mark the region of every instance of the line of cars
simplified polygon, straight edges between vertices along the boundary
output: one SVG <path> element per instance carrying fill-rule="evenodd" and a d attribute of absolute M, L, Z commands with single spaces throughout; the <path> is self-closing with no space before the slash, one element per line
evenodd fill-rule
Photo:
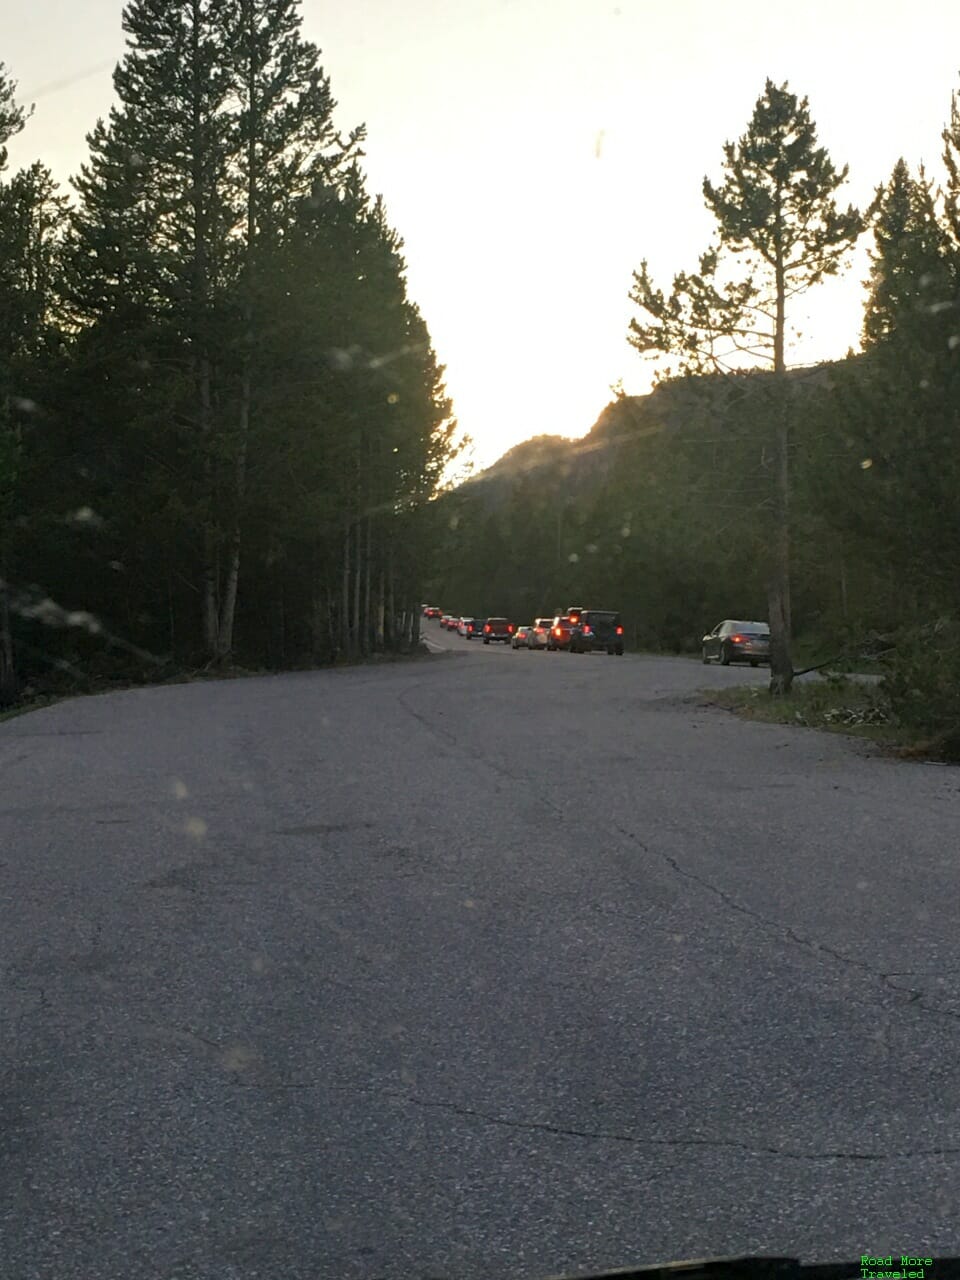
<path fill-rule="evenodd" d="M 581 653 L 604 649 L 609 655 L 622 655 L 624 651 L 624 628 L 619 614 L 614 611 L 572 607 L 555 615 L 538 617 L 529 625 L 516 626 L 505 617 L 458 617 L 443 613 L 437 606 L 423 606 L 423 616 L 439 621 L 441 628 L 456 631 L 466 639 L 481 638 L 484 644 L 507 643 L 513 648 L 540 649 Z"/>
<path fill-rule="evenodd" d="M 532 624 L 515 626 L 505 617 L 458 617 L 443 613 L 439 607 L 423 605 L 423 616 L 439 621 L 444 629 L 455 630 L 466 639 L 482 638 L 485 643 L 509 643 L 512 648 L 543 649 L 550 651 L 586 652 L 596 649 L 606 649 L 608 653 L 621 655 L 624 650 L 624 630 L 617 612 L 572 607 L 551 617 L 537 617 Z M 704 665 L 714 661 L 725 666 L 746 661 L 753 667 L 770 662 L 770 627 L 764 622 L 726 619 L 701 639 L 701 654 Z"/>

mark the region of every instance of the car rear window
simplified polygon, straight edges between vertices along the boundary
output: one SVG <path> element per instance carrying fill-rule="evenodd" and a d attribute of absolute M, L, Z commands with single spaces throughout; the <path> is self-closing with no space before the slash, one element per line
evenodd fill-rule
<path fill-rule="evenodd" d="M 582 614 L 582 620 L 590 623 L 593 625 L 602 625 L 611 624 L 616 625 L 619 621 L 619 615 L 611 612 L 591 612 Z"/>

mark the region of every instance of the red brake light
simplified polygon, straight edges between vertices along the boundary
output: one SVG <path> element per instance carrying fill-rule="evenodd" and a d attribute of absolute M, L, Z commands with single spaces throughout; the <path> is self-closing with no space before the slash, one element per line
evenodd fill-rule
<path fill-rule="evenodd" d="M 562 633 L 561 628 L 558 626 L 554 628 L 554 632 L 555 636 L 559 637 Z"/>
<path fill-rule="evenodd" d="M 739 643 L 743 642 L 744 637 L 742 635 L 736 634 L 731 637 L 731 642 L 735 643 Z"/>
<path fill-rule="evenodd" d="M 591 634 L 591 629 L 589 625 L 584 625 L 583 630 L 583 634 L 587 635 Z"/>
<path fill-rule="evenodd" d="M 485 624 L 484 629 L 485 632 L 488 633 L 490 632 L 491 628 L 489 624 Z"/>
<path fill-rule="evenodd" d="M 570 615 L 569 622 L 570 620 L 571 625 L 577 625 L 579 621 L 579 615 Z"/>
<path fill-rule="evenodd" d="M 511 633 L 515 630 L 514 629 L 513 624 L 508 624 L 508 632 Z"/>
<path fill-rule="evenodd" d="M 616 629 L 616 634 L 618 635 L 622 635 L 623 633 L 623 627 L 621 626 L 617 626 Z"/>

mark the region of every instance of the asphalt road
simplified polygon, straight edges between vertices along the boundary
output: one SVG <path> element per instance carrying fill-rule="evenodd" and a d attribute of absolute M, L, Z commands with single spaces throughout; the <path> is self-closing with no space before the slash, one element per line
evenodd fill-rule
<path fill-rule="evenodd" d="M 530 653 L 468 643 L 426 624 L 443 655 L 403 664 L 131 691 L 68 702 L 0 724 L 0 1056 L 0 1274 L 4 1280 L 427 1280 L 513 1280 L 707 1254 L 792 1253 L 819 1260 L 892 1253 L 960 1253 L 960 770 L 881 759 L 853 739 L 742 721 L 690 699 L 699 686 L 767 680 L 766 672 L 651 657 Z"/>

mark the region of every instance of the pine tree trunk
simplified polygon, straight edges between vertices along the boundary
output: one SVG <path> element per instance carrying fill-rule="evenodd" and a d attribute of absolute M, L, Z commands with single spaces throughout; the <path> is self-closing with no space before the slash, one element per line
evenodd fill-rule
<path fill-rule="evenodd" d="M 780 407 L 777 440 L 778 449 L 777 470 L 777 526 L 774 534 L 773 573 L 768 593 L 769 607 L 769 622 L 771 634 L 770 693 L 776 696 L 783 696 L 791 691 L 793 671 L 790 649 L 791 626 L 790 609 L 790 553 L 789 520 L 788 426 L 785 407 Z"/>
<path fill-rule="evenodd" d="M 203 530 L 203 587 L 201 599 L 203 646 L 207 660 L 216 660 L 220 646 L 220 601 L 217 538 L 213 526 L 217 508 L 216 501 L 217 485 L 211 447 L 212 430 L 212 372 L 209 351 L 209 293 L 209 220 L 208 213 L 209 183 L 207 172 L 209 142 L 206 137 L 201 105 L 204 93 L 201 45 L 201 33 L 204 22 L 200 0 L 193 0 L 190 13 L 190 64 L 192 71 L 192 129 L 190 167 L 192 180 L 189 198 L 192 204 L 193 226 L 193 269 L 191 319 L 197 361 L 195 365 L 199 436 L 204 455 L 204 478 L 209 508 Z"/>
<path fill-rule="evenodd" d="M 280 578 L 277 605 L 278 644 L 279 648 L 278 667 L 282 670 L 285 666 L 285 644 L 286 640 L 285 629 L 285 600 L 284 583 Z"/>
<path fill-rule="evenodd" d="M 362 565 L 361 550 L 361 525 L 358 520 L 355 529 L 355 561 L 353 578 L 352 625 L 352 631 L 354 646 L 354 656 L 358 656 L 362 648 L 362 634 L 360 614 Z"/>
<path fill-rule="evenodd" d="M 774 536 L 772 576 L 768 589 L 769 623 L 771 634 L 770 693 L 776 697 L 789 693 L 792 683 L 790 583 L 790 533 L 789 424 L 787 398 L 785 354 L 785 277 L 781 246 L 778 240 L 775 268 L 776 282 L 776 313 L 774 343 L 774 365 L 776 389 L 776 469 L 775 474 L 776 496 L 776 530 Z"/>
<path fill-rule="evenodd" d="M 235 505 L 229 552 L 228 567 L 218 633 L 217 658 L 222 661 L 226 660 L 232 652 L 239 577 L 241 540 L 241 514 L 245 491 L 247 442 L 247 433 L 249 425 L 249 408 L 250 386 L 249 372 L 245 372 L 240 423 L 241 436 L 234 478 L 234 497 Z"/>
<path fill-rule="evenodd" d="M 198 372 L 198 400 L 201 442 L 205 451 L 204 472 L 207 501 L 211 504 L 203 527 L 203 587 L 202 598 L 204 651 L 209 660 L 215 659 L 219 650 L 219 621 L 220 611 L 219 588 L 218 541 L 213 523 L 216 509 L 217 488 L 211 449 L 212 420 L 211 405 L 211 370 L 209 360 L 201 356 Z"/>
<path fill-rule="evenodd" d="M 204 576 L 202 601 L 203 613 L 204 645 L 206 655 L 211 661 L 216 657 L 219 647 L 219 585 L 218 560 L 215 531 L 208 522 L 204 529 Z"/>
<path fill-rule="evenodd" d="M 396 612 L 393 555 L 391 551 L 389 560 L 388 583 L 388 593 L 387 614 L 389 621 L 389 638 L 391 650 L 396 651 L 398 647 L 397 622 L 397 616 Z"/>
<path fill-rule="evenodd" d="M 176 661 L 176 636 L 174 595 L 172 583 L 172 579 L 168 573 L 166 581 L 167 589 L 168 631 L 168 649 L 172 661 Z"/>
<path fill-rule="evenodd" d="M 846 568 L 844 551 L 841 543 L 839 558 L 839 580 L 840 592 L 841 614 L 842 618 L 846 622 L 848 618 L 848 594 Z"/>
<path fill-rule="evenodd" d="M 332 659 L 337 653 L 337 643 L 338 631 L 336 615 L 336 597 L 334 589 L 325 590 L 327 605 L 327 615 L 329 642 L 329 652 Z"/>
<path fill-rule="evenodd" d="M 247 170 L 246 174 L 244 292 L 243 314 L 244 322 L 241 386 L 238 426 L 238 449 L 234 475 L 233 495 L 234 502 L 227 575 L 222 603 L 217 650 L 218 661 L 224 661 L 231 655 L 234 645 L 234 628 L 239 580 L 242 510 L 245 493 L 247 452 L 250 427 L 252 387 L 254 262 L 257 229 L 256 208 L 259 175 L 257 161 L 257 150 L 256 71 L 251 52 L 247 68 L 248 112 L 246 147 Z M 250 50 L 254 48 L 254 7 L 249 3 L 244 6 L 243 17 L 251 41 Z"/>
<path fill-rule="evenodd" d="M 364 653 L 368 655 L 372 648 L 372 617 L 371 613 L 372 545 L 372 531 L 371 520 L 369 515 L 366 522 L 366 540 L 364 573 L 365 577 L 364 590 Z"/>
<path fill-rule="evenodd" d="M 16 673 L 9 598 L 9 591 L 6 580 L 6 563 L 0 563 L 0 618 L 0 708 L 12 706 L 16 702 L 19 692 L 19 687 Z"/>
<path fill-rule="evenodd" d="M 343 653 L 349 655 L 351 646 L 350 641 L 350 525 L 344 527 L 343 542 L 342 588 L 341 601 L 341 648 Z"/>
<path fill-rule="evenodd" d="M 335 592 L 329 585 L 325 575 L 325 562 L 318 545 L 314 552 L 312 579 L 311 637 L 313 662 L 318 663 L 332 660 L 337 651 L 337 635 L 335 625 Z"/>
<path fill-rule="evenodd" d="M 323 637 L 328 628 L 329 620 L 329 610 L 324 607 L 326 603 L 321 585 L 318 576 L 314 574 L 311 596 L 310 631 L 311 645 L 311 658 L 314 664 L 320 663 L 323 650 Z"/>
<path fill-rule="evenodd" d="M 378 590 L 376 620 L 376 647 L 378 652 L 383 652 L 385 647 L 385 576 L 384 569 L 381 562 L 378 579 Z"/>

